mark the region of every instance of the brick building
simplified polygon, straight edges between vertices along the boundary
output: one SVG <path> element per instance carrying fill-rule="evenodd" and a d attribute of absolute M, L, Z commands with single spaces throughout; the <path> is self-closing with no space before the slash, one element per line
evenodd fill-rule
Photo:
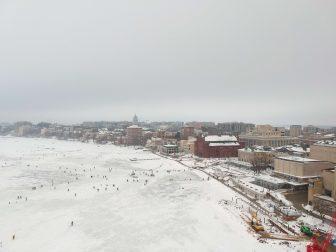
<path fill-rule="evenodd" d="M 238 149 L 244 148 L 244 145 L 238 141 L 238 139 L 234 136 L 225 135 L 221 136 L 213 135 L 203 137 L 198 137 L 195 143 L 195 155 L 205 158 L 211 158 L 234 157 L 238 157 Z"/>
<path fill-rule="evenodd" d="M 194 136 L 194 127 L 190 126 L 184 126 L 182 129 L 182 138 L 183 140 L 187 140 L 190 137 Z"/>
<path fill-rule="evenodd" d="M 129 126 L 126 130 L 126 144 L 129 145 L 141 145 L 142 143 L 142 128 L 137 126 L 138 125 L 131 125 L 133 126 Z"/>

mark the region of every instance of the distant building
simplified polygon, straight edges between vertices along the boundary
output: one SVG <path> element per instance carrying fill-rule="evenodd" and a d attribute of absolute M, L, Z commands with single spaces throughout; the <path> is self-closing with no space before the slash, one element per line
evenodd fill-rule
<path fill-rule="evenodd" d="M 262 136 L 242 135 L 239 137 L 241 141 L 245 143 L 245 145 L 249 147 L 257 145 L 261 146 L 265 146 L 276 147 L 287 145 L 297 144 L 300 141 L 296 138 L 288 137 L 287 136 L 283 137 L 280 136 L 276 137 L 266 136 L 268 137 Z"/>
<path fill-rule="evenodd" d="M 300 141 L 307 146 L 310 146 L 320 141 L 324 141 L 331 140 L 335 139 L 335 134 L 326 134 L 318 132 L 316 133 L 303 133 L 301 137 L 300 135 Z"/>
<path fill-rule="evenodd" d="M 132 121 L 134 125 L 137 125 L 139 122 L 137 115 L 135 114 Z"/>
<path fill-rule="evenodd" d="M 190 126 L 184 126 L 182 129 L 182 136 L 181 136 L 183 140 L 187 140 L 190 137 L 194 136 L 194 127 Z"/>
<path fill-rule="evenodd" d="M 283 137 L 287 135 L 287 131 L 285 127 L 275 127 L 273 128 L 275 132 L 279 132 L 280 136 Z"/>
<path fill-rule="evenodd" d="M 193 121 L 195 122 L 188 122 L 187 125 L 195 128 L 196 129 L 202 129 L 204 127 L 214 127 L 217 125 L 213 122 L 197 122 Z"/>
<path fill-rule="evenodd" d="M 300 125 L 291 125 L 290 128 L 290 136 L 293 137 L 297 137 L 301 135 L 302 135 L 302 126 Z"/>
<path fill-rule="evenodd" d="M 164 134 L 164 139 L 172 141 L 176 140 L 177 132 L 172 132 L 166 131 Z"/>
<path fill-rule="evenodd" d="M 246 147 L 246 148 L 238 150 L 238 160 L 240 161 L 247 162 L 253 164 L 262 163 L 264 167 L 266 167 L 272 163 L 273 159 L 273 155 L 271 151 L 269 150 L 265 150 L 262 148 L 252 148 Z"/>
<path fill-rule="evenodd" d="M 159 138 L 164 139 L 165 137 L 165 135 L 166 131 L 161 129 L 160 128 L 157 132 L 156 130 L 156 137 Z"/>
<path fill-rule="evenodd" d="M 202 126 L 201 130 L 203 134 L 204 133 L 206 135 L 221 135 L 221 133 L 219 131 L 217 126 Z"/>
<path fill-rule="evenodd" d="M 129 126 L 126 130 L 126 144 L 129 145 L 141 145 L 142 143 L 142 128 L 136 125 L 131 125 L 133 126 Z"/>
<path fill-rule="evenodd" d="M 221 134 L 233 134 L 237 135 L 245 132 L 254 129 L 255 125 L 254 124 L 239 122 L 227 122 L 223 123 L 218 123 L 217 126 L 218 132 Z"/>
<path fill-rule="evenodd" d="M 319 128 L 315 126 L 311 125 L 309 125 L 304 127 L 303 128 L 303 132 L 306 133 L 313 134 L 319 132 Z"/>
<path fill-rule="evenodd" d="M 26 136 L 33 132 L 33 127 L 30 125 L 23 125 L 17 128 L 17 136 L 21 137 Z"/>
<path fill-rule="evenodd" d="M 168 155 L 173 154 L 179 153 L 178 152 L 178 145 L 174 144 L 166 144 L 162 146 L 161 149 L 161 153 Z"/>
<path fill-rule="evenodd" d="M 244 145 L 249 147 L 257 145 L 262 146 L 277 147 L 287 145 L 295 144 L 299 143 L 299 139 L 293 137 L 285 136 L 285 133 L 284 128 L 279 128 L 275 127 L 275 128 L 270 125 L 257 125 L 255 129 L 245 134 L 241 135 L 240 135 L 239 139 L 246 144 Z"/>
<path fill-rule="evenodd" d="M 180 143 L 180 151 L 186 153 L 190 154 L 194 154 L 196 138 L 193 137 L 189 137 L 188 140 L 181 140 Z"/>
<path fill-rule="evenodd" d="M 162 146 L 164 145 L 164 142 L 162 138 L 154 137 L 150 138 L 152 139 L 147 140 L 146 147 L 149 148 L 154 151 L 158 151 L 161 147 Z"/>
<path fill-rule="evenodd" d="M 320 141 L 310 146 L 310 157 L 314 159 L 325 161 L 328 161 L 333 163 L 336 164 L 336 141 L 330 141 L 332 140 L 328 141 Z"/>
<path fill-rule="evenodd" d="M 41 138 L 42 137 L 47 137 L 48 136 L 49 130 L 48 128 L 42 128 L 40 131 Z"/>
<path fill-rule="evenodd" d="M 213 135 L 203 137 L 198 137 L 195 143 L 195 155 L 205 158 L 213 158 L 234 157 L 238 157 L 238 150 L 245 146 L 237 140 L 236 136 L 225 135 L 221 136 Z"/>
<path fill-rule="evenodd" d="M 281 176 L 296 180 L 301 182 L 308 181 L 308 179 L 314 178 L 321 177 L 322 173 L 322 170 L 329 169 L 333 168 L 333 165 L 329 162 L 321 161 L 313 159 L 291 156 L 287 156 L 283 157 L 278 157 L 274 159 L 274 173 Z"/>

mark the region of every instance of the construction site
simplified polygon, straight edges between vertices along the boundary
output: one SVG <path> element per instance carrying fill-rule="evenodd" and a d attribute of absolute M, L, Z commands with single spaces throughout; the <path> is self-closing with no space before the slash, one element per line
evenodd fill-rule
<path fill-rule="evenodd" d="M 304 243 L 307 252 L 319 252 L 336 251 L 336 244 L 335 233 L 336 221 L 335 216 L 325 216 L 323 219 L 319 216 L 307 206 L 303 205 L 299 206 L 285 198 L 286 193 L 291 193 L 290 190 L 277 189 L 273 190 L 262 186 L 257 182 L 261 179 L 265 181 L 268 180 L 274 184 L 283 182 L 279 178 L 271 177 L 269 172 L 265 171 L 257 175 L 249 169 L 244 168 L 233 165 L 231 161 L 225 160 L 191 160 L 187 158 L 179 161 L 187 166 L 205 173 L 209 176 L 238 193 L 241 197 L 232 198 L 231 201 L 223 200 L 219 204 L 224 208 L 233 212 L 239 212 L 239 214 L 246 224 L 248 229 L 257 236 L 260 242 L 266 243 L 272 240 L 277 240 L 284 244 L 291 242 L 295 242 Z M 292 183 L 296 186 L 303 186 L 299 183 Z"/>

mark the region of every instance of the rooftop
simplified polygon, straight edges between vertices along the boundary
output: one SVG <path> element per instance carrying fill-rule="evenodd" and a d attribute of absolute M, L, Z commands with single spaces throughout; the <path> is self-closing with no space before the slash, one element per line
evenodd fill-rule
<path fill-rule="evenodd" d="M 137 125 L 133 125 L 128 127 L 129 128 L 137 128 L 139 129 L 142 128 Z"/>
<path fill-rule="evenodd" d="M 308 184 L 306 183 L 301 183 L 294 181 L 286 179 L 276 177 L 268 175 L 261 174 L 255 177 L 256 180 L 261 180 L 269 183 L 276 184 L 289 184 L 295 186 L 300 186 Z"/>
<path fill-rule="evenodd" d="M 336 147 L 336 140 L 322 140 L 324 141 L 319 141 L 314 144 L 314 145 L 327 146 L 332 147 Z"/>
<path fill-rule="evenodd" d="M 284 184 L 287 182 L 284 180 L 279 178 L 273 177 L 269 175 L 260 175 L 255 177 L 256 180 L 260 180 L 274 184 Z"/>
<path fill-rule="evenodd" d="M 206 136 L 205 139 L 206 142 L 237 142 L 237 138 L 235 136 L 225 135 L 220 136 L 214 135 L 208 135 L 210 136 Z"/>
<path fill-rule="evenodd" d="M 318 194 L 313 196 L 327 201 L 334 202 L 336 201 L 333 199 L 333 198 L 326 195 L 320 195 Z"/>
<path fill-rule="evenodd" d="M 240 149 L 241 151 L 252 152 L 269 152 L 273 150 L 273 148 L 261 146 L 254 146 L 252 147 L 247 147 Z"/>
<path fill-rule="evenodd" d="M 322 177 L 320 175 L 304 176 L 296 176 L 289 173 L 284 172 L 274 171 L 274 174 L 279 174 L 287 176 L 292 178 L 299 179 L 309 179 L 314 178 L 318 178 Z M 303 183 L 302 184 L 303 186 Z"/>
<path fill-rule="evenodd" d="M 295 137 L 286 136 L 274 135 L 266 136 L 267 135 L 262 136 L 264 135 L 261 135 L 245 134 L 243 134 L 239 136 L 242 139 L 263 139 L 270 140 L 274 139 L 276 140 L 280 139 L 287 140 L 298 139 Z"/>
<path fill-rule="evenodd" d="M 237 146 L 241 145 L 237 142 L 218 142 L 220 143 L 214 142 L 212 142 L 208 145 L 213 147 L 217 146 L 215 147 L 220 146 Z"/>
<path fill-rule="evenodd" d="M 306 153 L 307 151 L 308 150 L 304 150 L 301 146 L 297 145 L 288 145 L 284 146 L 278 147 L 277 146 L 276 151 L 284 152 L 283 151 L 295 152 L 300 153 Z"/>
<path fill-rule="evenodd" d="M 294 156 L 280 156 L 282 157 L 278 157 L 278 159 L 288 160 L 289 161 L 304 162 L 321 162 L 318 160 L 312 159 L 300 157 Z"/>
<path fill-rule="evenodd" d="M 174 148 L 179 147 L 177 145 L 173 144 L 166 144 L 162 146 L 169 148 Z"/>

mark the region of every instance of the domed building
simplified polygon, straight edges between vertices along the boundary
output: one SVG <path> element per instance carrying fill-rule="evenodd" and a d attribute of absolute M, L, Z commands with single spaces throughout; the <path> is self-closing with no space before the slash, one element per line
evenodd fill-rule
<path fill-rule="evenodd" d="M 139 121 L 137 115 L 135 114 L 132 121 L 134 125 L 137 125 Z"/>

